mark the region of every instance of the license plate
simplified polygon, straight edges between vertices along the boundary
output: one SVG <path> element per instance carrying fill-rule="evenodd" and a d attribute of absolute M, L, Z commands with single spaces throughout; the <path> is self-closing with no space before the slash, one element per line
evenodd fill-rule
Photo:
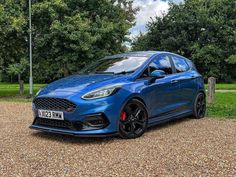
<path fill-rule="evenodd" d="M 38 110 L 38 115 L 40 118 L 55 119 L 60 120 L 64 120 L 64 117 L 63 112 L 57 111 L 43 110 Z"/>

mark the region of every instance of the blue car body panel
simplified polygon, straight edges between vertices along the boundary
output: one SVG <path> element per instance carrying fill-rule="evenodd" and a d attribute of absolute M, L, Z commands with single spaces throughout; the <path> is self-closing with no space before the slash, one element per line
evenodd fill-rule
<path fill-rule="evenodd" d="M 74 112 L 64 112 L 64 119 L 71 122 L 82 121 L 86 120 L 87 116 L 99 113 L 104 114 L 109 123 L 107 126 L 100 129 L 84 130 L 77 131 L 39 125 L 32 124 L 31 128 L 40 130 L 50 132 L 83 136 L 95 136 L 115 134 L 118 132 L 120 116 L 122 109 L 129 100 L 133 98 L 139 99 L 141 101 L 145 104 L 148 114 L 149 119 L 148 124 L 150 126 L 168 120 L 193 114 L 193 107 L 195 98 L 198 92 L 204 92 L 204 87 L 203 80 L 200 74 L 192 67 L 187 72 L 170 74 L 163 78 L 157 79 L 154 83 L 150 83 L 148 78 L 138 79 L 140 75 L 155 58 L 161 55 L 175 55 L 174 53 L 150 51 L 148 52 L 134 52 L 116 55 L 107 58 L 109 59 L 118 57 L 133 56 L 145 56 L 149 58 L 133 73 L 121 75 L 107 74 L 73 75 L 54 82 L 48 85 L 40 91 L 36 98 L 58 98 L 68 100 L 77 105 L 77 106 Z M 85 100 L 81 98 L 84 94 L 102 87 L 111 85 L 114 84 L 122 84 L 122 87 L 114 94 L 107 97 L 90 100 Z M 33 109 L 35 118 L 38 117 L 38 112 L 33 102 Z"/>

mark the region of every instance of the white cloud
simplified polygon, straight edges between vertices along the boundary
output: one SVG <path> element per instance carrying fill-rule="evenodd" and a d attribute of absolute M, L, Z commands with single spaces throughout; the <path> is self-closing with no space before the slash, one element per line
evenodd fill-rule
<path fill-rule="evenodd" d="M 167 13 L 169 8 L 168 1 L 158 0 L 135 0 L 134 3 L 134 7 L 139 7 L 140 9 L 136 16 L 136 25 L 132 28 L 130 30 L 131 34 L 130 37 L 133 38 L 139 34 L 141 32 L 146 32 L 146 24 L 150 21 L 152 17 L 158 16 L 162 16 L 163 14 Z"/>

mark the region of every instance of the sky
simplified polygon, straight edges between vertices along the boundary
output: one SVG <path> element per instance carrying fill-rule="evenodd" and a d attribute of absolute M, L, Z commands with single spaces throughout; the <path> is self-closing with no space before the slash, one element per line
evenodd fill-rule
<path fill-rule="evenodd" d="M 136 15 L 136 25 L 129 30 L 131 34 L 130 35 L 131 39 L 135 37 L 141 32 L 145 33 L 147 29 L 146 30 L 146 25 L 151 19 L 151 17 L 160 16 L 168 12 L 169 7 L 168 2 L 168 0 L 134 0 L 134 7 L 139 7 L 140 9 L 138 13 Z M 172 2 L 179 3 L 183 1 L 184 0 L 172 0 Z"/>

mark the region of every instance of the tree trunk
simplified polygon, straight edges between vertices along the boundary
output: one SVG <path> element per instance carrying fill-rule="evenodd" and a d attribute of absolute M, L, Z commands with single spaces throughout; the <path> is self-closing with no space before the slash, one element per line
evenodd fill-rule
<path fill-rule="evenodd" d="M 21 96 L 24 94 L 24 82 L 25 81 L 21 80 L 19 86 L 20 84 L 20 88 L 19 92 Z"/>
<path fill-rule="evenodd" d="M 0 71 L 0 82 L 2 82 L 2 78 L 3 76 L 2 71 Z"/>
<path fill-rule="evenodd" d="M 18 82 L 20 85 L 21 78 L 21 74 L 18 74 Z"/>
<path fill-rule="evenodd" d="M 19 94 L 22 96 L 24 93 L 24 82 L 25 81 L 21 80 L 21 74 L 18 74 L 18 78 L 19 88 Z"/>
<path fill-rule="evenodd" d="M 64 77 L 68 76 L 69 75 L 69 71 L 65 63 L 64 65 L 64 69 L 63 67 L 64 71 Z"/>

